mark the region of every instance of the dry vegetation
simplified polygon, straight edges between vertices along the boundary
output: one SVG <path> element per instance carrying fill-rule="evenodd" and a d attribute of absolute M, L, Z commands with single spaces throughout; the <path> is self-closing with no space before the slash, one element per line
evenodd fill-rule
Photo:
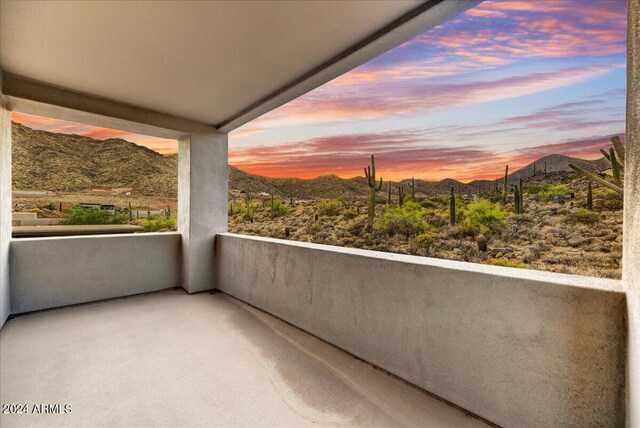
<path fill-rule="evenodd" d="M 402 208 L 398 207 L 397 193 L 389 206 L 385 195 L 378 193 L 375 226 L 372 232 L 367 231 L 367 198 L 339 199 L 295 202 L 288 213 L 271 215 L 270 200 L 249 202 L 251 216 L 246 215 L 246 204 L 242 196 L 235 196 L 236 202 L 230 212 L 229 228 L 231 232 L 325 244 L 481 263 L 601 277 L 619 278 L 621 273 L 622 198 L 610 190 L 594 186 L 593 195 L 593 211 L 586 210 L 587 181 L 569 173 L 555 173 L 524 180 L 524 213 L 515 215 L 513 194 L 509 195 L 506 206 L 501 206 L 499 194 L 476 195 L 456 197 L 456 224 L 451 226 L 449 216 L 449 197 L 429 197 L 417 194 L 416 201 L 406 198 Z M 488 236 L 488 251 L 480 251 L 476 239 L 479 232 Z"/>

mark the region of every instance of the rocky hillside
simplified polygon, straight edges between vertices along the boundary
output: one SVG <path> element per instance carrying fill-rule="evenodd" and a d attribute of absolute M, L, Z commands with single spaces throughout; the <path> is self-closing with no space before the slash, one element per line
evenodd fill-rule
<path fill-rule="evenodd" d="M 97 140 L 88 137 L 35 130 L 13 122 L 12 133 L 12 167 L 13 188 L 21 190 L 44 190 L 79 191 L 98 186 L 121 187 L 132 187 L 142 195 L 177 197 L 177 156 L 167 157 L 149 149 L 121 139 Z"/>
<path fill-rule="evenodd" d="M 21 190 L 46 190 L 79 191 L 99 186 L 118 187 L 133 187 L 137 193 L 150 196 L 177 197 L 177 156 L 166 157 L 146 148 L 121 139 L 97 140 L 81 136 L 34 130 L 20 124 L 13 123 L 13 188 Z M 286 178 L 270 178 L 251 174 L 231 166 L 228 171 L 231 190 L 274 194 L 283 198 L 293 197 L 297 199 L 330 198 L 367 195 L 368 189 L 364 176 L 345 179 L 332 175 L 323 176 L 312 179 Z M 509 175 L 509 182 L 514 183 L 520 178 L 531 177 L 535 162 L 537 171 L 542 172 L 546 161 L 548 172 L 570 171 L 568 164 L 573 163 L 587 170 L 598 171 L 608 167 L 605 159 L 590 161 L 554 154 L 540 159 Z M 415 180 L 416 193 L 425 195 L 444 194 L 450 192 L 451 185 L 465 193 L 470 188 L 473 193 L 480 189 L 489 190 L 493 188 L 493 181 L 478 180 L 465 184 L 452 179 L 446 179 L 438 182 Z M 409 180 L 402 180 L 406 194 L 410 194 Z M 392 182 L 392 193 L 397 194 L 398 182 Z M 380 196 L 387 192 L 389 183 L 385 182 Z"/>

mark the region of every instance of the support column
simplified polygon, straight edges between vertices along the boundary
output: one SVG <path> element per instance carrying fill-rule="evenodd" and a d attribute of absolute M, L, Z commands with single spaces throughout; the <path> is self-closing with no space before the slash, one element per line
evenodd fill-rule
<path fill-rule="evenodd" d="M 195 132 L 179 141 L 179 169 L 178 204 L 179 230 L 182 235 L 182 286 L 189 294 L 214 288 L 214 240 L 216 233 L 227 232 L 228 166 L 228 135 L 218 132 L 212 128 L 210 132 L 204 131 Z"/>
<path fill-rule="evenodd" d="M 11 313 L 10 306 L 9 275 L 9 241 L 11 237 L 11 113 L 8 107 L 2 91 L 2 79 L 0 74 L 0 328 L 4 323 Z"/>
<path fill-rule="evenodd" d="M 623 247 L 623 283 L 627 293 L 628 322 L 627 379 L 627 427 L 640 427 L 640 128 L 640 0 L 628 0 L 627 72 L 626 141 Z"/>

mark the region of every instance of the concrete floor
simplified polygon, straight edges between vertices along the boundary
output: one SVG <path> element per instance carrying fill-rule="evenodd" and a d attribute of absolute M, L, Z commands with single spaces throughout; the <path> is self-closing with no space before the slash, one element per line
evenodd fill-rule
<path fill-rule="evenodd" d="M 460 411 L 312 336 L 221 293 L 188 295 L 182 289 L 30 314 L 10 320 L 0 332 L 0 400 L 2 404 L 28 404 L 30 414 L 0 414 L 2 428 L 16 426 L 277 426 L 296 427 L 314 425 L 459 427 L 485 425 Z M 70 404 L 72 411 L 67 414 L 32 414 L 34 404 Z"/>

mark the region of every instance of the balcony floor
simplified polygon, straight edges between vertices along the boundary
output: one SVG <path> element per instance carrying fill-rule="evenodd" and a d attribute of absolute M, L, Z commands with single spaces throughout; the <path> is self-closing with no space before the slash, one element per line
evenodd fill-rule
<path fill-rule="evenodd" d="M 71 404 L 71 414 L 36 414 L 0 415 L 0 425 L 4 427 L 33 425 L 46 426 L 287 426 L 328 425 L 462 427 L 484 425 L 481 421 L 467 416 L 462 412 L 314 337 L 222 293 L 189 295 L 182 290 L 169 291 L 29 314 L 8 321 L 0 333 L 0 401 L 4 404 L 28 404 L 30 413 L 34 404 Z"/>

